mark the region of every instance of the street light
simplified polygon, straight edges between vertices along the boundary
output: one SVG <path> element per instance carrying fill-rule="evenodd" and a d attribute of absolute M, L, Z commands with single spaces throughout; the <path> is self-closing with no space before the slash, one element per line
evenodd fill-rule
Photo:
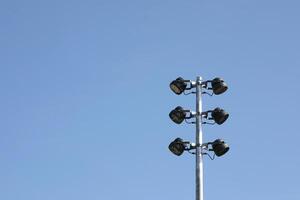
<path fill-rule="evenodd" d="M 176 138 L 175 140 L 171 142 L 169 146 L 169 150 L 174 154 L 178 156 L 182 155 L 185 150 L 191 153 L 196 155 L 196 200 L 203 200 L 203 156 L 206 155 L 213 159 L 207 151 L 213 151 L 217 157 L 222 156 L 229 151 L 229 145 L 221 139 L 217 139 L 213 142 L 207 143 L 203 143 L 202 128 L 202 124 L 211 124 L 202 119 L 212 120 L 219 125 L 224 123 L 228 119 L 229 115 L 226 111 L 218 107 L 213 110 L 202 112 L 202 94 L 208 94 L 211 96 L 214 94 L 219 95 L 225 92 L 228 88 L 227 84 L 225 83 L 223 79 L 217 77 L 212 80 L 203 81 L 201 77 L 197 77 L 196 81 L 186 80 L 180 77 L 170 83 L 170 88 L 175 94 L 179 95 L 188 90 L 194 89 L 196 90 L 189 93 L 183 93 L 186 95 L 192 94 L 196 94 L 196 111 L 186 110 L 179 106 L 170 112 L 169 115 L 172 121 L 178 124 L 182 123 L 186 119 L 195 118 L 195 122 L 188 122 L 196 125 L 196 139 L 195 143 L 184 141 L 180 138 Z M 207 92 L 202 90 L 212 90 L 213 94 Z M 211 149 L 207 148 L 211 144 Z M 210 87 L 207 86 L 210 82 Z M 191 152 L 192 149 L 195 152 Z M 210 114 L 210 117 L 207 115 Z"/>

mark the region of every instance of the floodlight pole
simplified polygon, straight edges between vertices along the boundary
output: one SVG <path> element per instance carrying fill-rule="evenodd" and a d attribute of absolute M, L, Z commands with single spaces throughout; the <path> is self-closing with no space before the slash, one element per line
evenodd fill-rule
<path fill-rule="evenodd" d="M 203 200 L 203 159 L 202 148 L 201 146 L 203 142 L 202 133 L 202 115 L 201 117 L 202 109 L 202 87 L 201 82 L 202 84 L 202 79 L 201 77 L 197 77 L 196 82 L 196 130 L 196 200 Z"/>

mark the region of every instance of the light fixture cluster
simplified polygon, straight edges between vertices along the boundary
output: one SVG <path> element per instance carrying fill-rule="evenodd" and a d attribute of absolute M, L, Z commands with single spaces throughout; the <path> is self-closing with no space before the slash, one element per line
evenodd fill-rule
<path fill-rule="evenodd" d="M 197 116 L 201 116 L 203 124 L 216 124 L 220 125 L 224 123 L 228 119 L 229 115 L 225 110 L 218 107 L 212 110 L 209 110 L 205 112 L 199 113 L 194 112 L 190 110 L 182 108 L 181 106 L 178 106 L 170 112 L 169 116 L 172 121 L 177 124 L 181 124 L 185 120 L 194 118 Z M 228 88 L 227 84 L 225 83 L 223 79 L 217 77 L 212 80 L 204 81 L 200 83 L 202 88 L 206 90 L 212 90 L 213 94 L 218 95 L 224 93 Z M 198 83 L 190 80 L 186 80 L 181 77 L 179 77 L 170 83 L 170 88 L 175 94 L 179 95 L 183 93 L 187 90 L 190 90 L 196 87 Z M 216 156 L 221 156 L 228 152 L 230 146 L 221 139 L 217 139 L 214 141 L 200 145 L 203 150 L 212 151 L 214 152 Z M 178 156 L 182 155 L 184 151 L 189 151 L 195 149 L 196 145 L 184 140 L 180 138 L 176 138 L 175 140 L 171 142 L 169 146 L 169 150 L 174 154 Z M 202 93 L 207 93 L 206 91 Z"/>
<path fill-rule="evenodd" d="M 177 138 L 169 144 L 169 149 L 173 154 L 178 156 L 182 155 L 184 151 L 188 151 L 192 150 L 196 148 L 196 145 L 184 140 L 180 138 Z M 209 151 L 212 151 L 216 154 L 215 155 L 219 157 L 223 155 L 229 151 L 229 146 L 224 140 L 220 139 L 217 139 L 213 142 L 206 143 L 202 145 L 203 149 L 205 149 Z"/>
<path fill-rule="evenodd" d="M 170 87 L 173 92 L 178 95 L 182 94 L 184 91 L 189 90 L 195 87 L 197 83 L 190 80 L 186 80 L 181 77 L 178 77 L 178 78 L 170 83 Z M 225 92 L 228 88 L 227 84 L 224 81 L 224 80 L 218 77 L 211 80 L 209 80 L 202 83 L 202 87 L 209 90 L 212 90 L 215 95 L 219 95 Z M 208 86 L 210 83 L 210 87 Z"/>

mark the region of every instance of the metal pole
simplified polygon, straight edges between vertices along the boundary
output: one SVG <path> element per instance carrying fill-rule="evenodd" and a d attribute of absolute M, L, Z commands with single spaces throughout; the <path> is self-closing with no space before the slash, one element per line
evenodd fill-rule
<path fill-rule="evenodd" d="M 197 77 L 196 84 L 196 132 L 196 200 L 203 200 L 203 163 L 202 146 L 201 148 L 202 142 L 202 119 L 201 115 L 202 111 L 202 87 L 201 85 L 202 79 L 201 77 Z"/>

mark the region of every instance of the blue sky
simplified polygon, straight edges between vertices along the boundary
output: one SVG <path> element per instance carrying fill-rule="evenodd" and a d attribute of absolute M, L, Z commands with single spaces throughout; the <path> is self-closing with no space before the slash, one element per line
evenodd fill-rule
<path fill-rule="evenodd" d="M 1 91 L 0 106 L 0 199 L 7 200 L 71 200 L 158 199 L 194 199 L 194 156 L 187 154 L 177 158 L 166 149 L 170 142 L 178 137 L 193 141 L 195 133 L 194 126 L 185 124 L 178 125 L 171 122 L 167 114 L 178 105 L 195 110 L 194 96 L 176 96 L 169 90 L 169 83 L 180 75 L 188 80 L 201 76 L 207 80 L 219 76 L 224 78 L 230 87 L 224 95 L 211 97 L 205 96 L 203 104 L 206 110 L 219 106 L 230 112 L 230 119 L 222 126 L 204 126 L 204 140 L 208 142 L 222 137 L 231 145 L 230 153 L 213 161 L 205 158 L 205 199 L 229 199 L 233 200 L 268 199 L 276 200 L 300 198 L 299 185 L 300 150 L 298 149 L 300 137 L 298 131 L 300 56 L 299 1 L 257 0 L 198 1 L 194 0 L 138 1 L 102 0 L 71 1 L 63 0 L 43 1 L 0 1 L 0 87 Z"/>

